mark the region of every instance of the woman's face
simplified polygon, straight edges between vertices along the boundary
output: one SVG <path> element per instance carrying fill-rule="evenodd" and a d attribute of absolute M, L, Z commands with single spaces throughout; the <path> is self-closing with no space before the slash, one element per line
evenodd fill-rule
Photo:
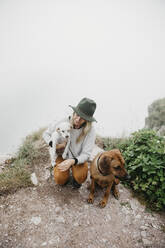
<path fill-rule="evenodd" d="M 86 121 L 87 120 L 82 119 L 80 116 L 75 113 L 74 112 L 73 119 L 73 124 L 75 129 L 79 129 Z"/>

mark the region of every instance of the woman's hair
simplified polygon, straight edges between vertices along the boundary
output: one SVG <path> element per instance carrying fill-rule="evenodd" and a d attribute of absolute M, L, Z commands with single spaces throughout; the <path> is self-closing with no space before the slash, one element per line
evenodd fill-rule
<path fill-rule="evenodd" d="M 79 143 L 82 139 L 86 137 L 86 136 L 90 130 L 91 128 L 92 122 L 86 121 L 83 126 L 82 129 L 82 131 L 78 137 L 76 141 L 76 143 Z M 73 126 L 74 123 L 73 122 L 74 117 L 73 119 L 75 112 L 73 112 L 73 114 L 71 118 L 70 122 Z"/>

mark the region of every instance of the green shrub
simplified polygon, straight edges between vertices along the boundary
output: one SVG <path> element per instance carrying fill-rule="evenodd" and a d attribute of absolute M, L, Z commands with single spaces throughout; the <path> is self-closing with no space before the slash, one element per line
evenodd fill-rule
<path fill-rule="evenodd" d="M 121 145 L 120 148 L 123 154 L 126 164 L 126 168 L 128 172 L 131 177 L 131 183 L 128 184 L 138 193 L 142 193 L 145 198 L 152 209 L 158 210 L 162 210 L 165 206 L 165 138 L 163 137 L 157 136 L 155 131 L 142 129 L 132 134 L 132 136 L 129 140 L 128 144 L 124 146 Z"/>

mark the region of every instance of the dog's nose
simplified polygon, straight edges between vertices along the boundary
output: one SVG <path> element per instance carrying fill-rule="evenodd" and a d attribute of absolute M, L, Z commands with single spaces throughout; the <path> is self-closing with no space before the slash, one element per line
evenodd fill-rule
<path fill-rule="evenodd" d="M 68 138 L 70 136 L 67 135 L 64 137 Z"/>

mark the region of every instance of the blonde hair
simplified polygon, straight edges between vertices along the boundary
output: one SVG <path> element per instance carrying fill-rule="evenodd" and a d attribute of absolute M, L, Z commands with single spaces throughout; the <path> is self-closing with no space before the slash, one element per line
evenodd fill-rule
<path fill-rule="evenodd" d="M 76 143 L 79 143 L 82 139 L 86 137 L 86 136 L 89 132 L 91 128 L 92 124 L 92 122 L 86 121 L 82 128 L 82 131 L 76 140 Z M 73 119 L 75 112 L 74 112 L 70 121 L 70 122 L 73 127 L 74 123 L 74 120 Z"/>

